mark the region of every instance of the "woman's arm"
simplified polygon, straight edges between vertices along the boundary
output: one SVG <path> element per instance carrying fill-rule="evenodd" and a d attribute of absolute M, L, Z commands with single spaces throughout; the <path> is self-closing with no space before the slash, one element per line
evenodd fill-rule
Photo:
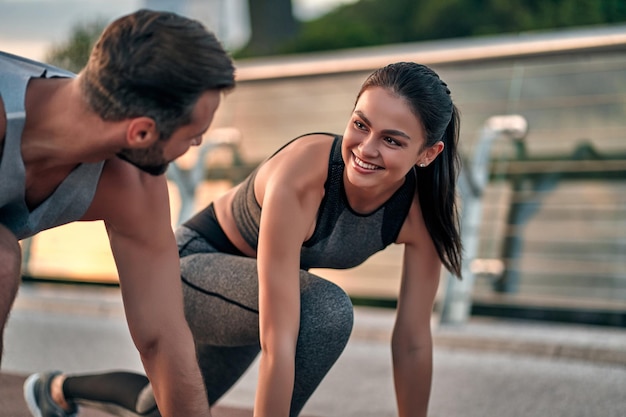
<path fill-rule="evenodd" d="M 392 345 L 394 379 L 399 417 L 426 417 L 430 395 L 432 372 L 432 354 L 431 315 L 440 277 L 441 263 L 436 251 L 422 222 L 410 221 L 403 229 L 403 233 L 412 236 L 405 244 L 400 292 L 398 302 L 396 322 L 393 330 Z M 412 223 L 418 225 L 411 228 Z"/>
<path fill-rule="evenodd" d="M 295 351 L 300 319 L 299 254 L 302 239 L 298 229 L 299 209 L 298 204 L 288 192 L 278 192 L 274 191 L 267 194 L 264 202 L 258 250 L 259 298 L 259 317 L 261 352 L 258 385 L 255 402 L 255 417 L 276 416 L 288 416 L 295 375 Z"/>
<path fill-rule="evenodd" d="M 323 193 L 323 183 L 326 170 L 323 163 L 317 163 L 310 153 L 300 152 L 296 149 L 284 150 L 270 161 L 259 174 L 256 181 L 257 198 L 262 201 L 262 209 L 257 256 L 259 283 L 259 318 L 261 351 L 258 386 L 255 401 L 254 417 L 280 417 L 289 415 L 295 375 L 295 359 L 296 345 L 300 324 L 300 250 L 313 224 Z"/>

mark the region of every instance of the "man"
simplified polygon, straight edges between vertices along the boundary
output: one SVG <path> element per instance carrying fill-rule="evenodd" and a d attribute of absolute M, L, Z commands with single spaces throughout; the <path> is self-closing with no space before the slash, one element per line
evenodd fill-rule
<path fill-rule="evenodd" d="M 93 50 L 87 65 L 77 76 L 59 69 L 0 52 L 0 339 L 19 286 L 21 257 L 19 241 L 46 229 L 77 220 L 104 220 L 118 272 L 128 325 L 155 393 L 162 416 L 209 416 L 209 407 L 196 359 L 193 341 L 183 313 L 178 254 L 171 226 L 166 180 L 163 175 L 169 162 L 185 153 L 190 146 L 199 145 L 203 134 L 209 127 L 224 91 L 234 87 L 234 65 L 216 38 L 198 22 L 170 13 L 141 10 L 112 22 L 104 31 Z"/>

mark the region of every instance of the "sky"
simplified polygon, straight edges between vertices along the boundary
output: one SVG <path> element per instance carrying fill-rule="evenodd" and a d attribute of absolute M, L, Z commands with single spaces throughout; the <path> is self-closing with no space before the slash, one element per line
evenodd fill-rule
<path fill-rule="evenodd" d="M 73 27 L 79 22 L 90 22 L 100 18 L 109 21 L 117 17 L 145 6 L 147 1 L 156 0 L 0 0 L 0 50 L 24 56 L 37 60 L 42 60 L 51 45 L 60 43 L 67 39 Z M 215 19 L 214 15 L 205 19 L 196 17 L 216 32 L 228 49 L 235 49 L 244 45 L 250 35 L 248 25 L 246 0 L 195 0 L 214 4 L 224 19 L 216 23 L 205 21 Z M 353 3 L 358 0 L 292 0 L 295 17 L 304 20 L 315 18 L 342 4 Z"/>
<path fill-rule="evenodd" d="M 308 19 L 313 18 L 325 13 L 342 4 L 354 3 L 358 0 L 293 0 L 294 12 L 300 19 Z"/>

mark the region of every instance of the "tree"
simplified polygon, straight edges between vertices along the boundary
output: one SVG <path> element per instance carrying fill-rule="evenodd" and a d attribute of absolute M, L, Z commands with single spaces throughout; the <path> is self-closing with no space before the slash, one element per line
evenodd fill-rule
<path fill-rule="evenodd" d="M 251 37 L 249 42 L 242 50 L 237 53 L 237 56 L 247 56 L 268 55 L 280 53 L 280 47 L 298 33 L 299 26 L 293 14 L 292 5 L 291 0 L 248 0 L 249 15 L 251 32 Z"/>
<path fill-rule="evenodd" d="M 99 19 L 89 23 L 75 25 L 71 31 L 70 37 L 66 42 L 53 46 L 47 54 L 45 60 L 49 64 L 77 73 L 86 65 L 93 46 L 106 26 L 106 21 Z"/>
<path fill-rule="evenodd" d="M 299 33 L 279 49 L 283 53 L 295 53 L 429 40 L 459 37 L 467 37 L 579 26 L 626 22 L 626 2 L 621 0 L 420 0 L 360 0 L 355 3 L 342 6 L 317 19 L 302 23 Z"/>

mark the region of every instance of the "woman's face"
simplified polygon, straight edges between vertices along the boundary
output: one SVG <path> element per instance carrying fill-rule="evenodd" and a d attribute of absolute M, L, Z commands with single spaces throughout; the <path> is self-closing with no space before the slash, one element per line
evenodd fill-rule
<path fill-rule="evenodd" d="M 357 102 L 344 134 L 342 153 L 348 181 L 359 188 L 381 189 L 396 188 L 403 182 L 406 175 L 415 164 L 431 162 L 426 157 L 427 152 L 423 150 L 425 139 L 424 129 L 420 120 L 411 110 L 408 104 L 404 99 L 381 87 L 372 87 L 364 91 Z"/>

